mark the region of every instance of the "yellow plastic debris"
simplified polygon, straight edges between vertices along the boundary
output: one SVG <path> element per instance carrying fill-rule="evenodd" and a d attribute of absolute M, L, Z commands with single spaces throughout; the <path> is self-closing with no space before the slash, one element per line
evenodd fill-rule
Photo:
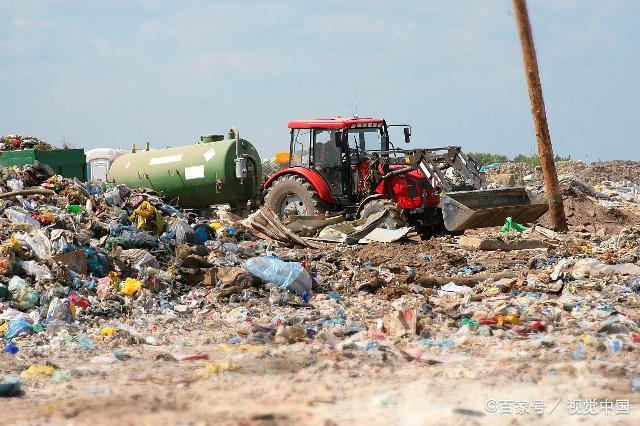
<path fill-rule="evenodd" d="M 126 295 L 132 295 L 137 292 L 139 292 L 142 288 L 142 281 L 134 279 L 129 277 L 122 284 L 120 289 L 121 293 L 122 293 Z"/>
<path fill-rule="evenodd" d="M 152 231 L 158 235 L 162 234 L 164 227 L 164 220 L 160 212 L 152 205 L 147 201 L 143 201 L 134 211 L 134 213 L 130 216 L 130 220 L 136 222 L 136 228 Z"/>
<path fill-rule="evenodd" d="M 208 377 L 212 375 L 216 375 L 228 371 L 235 371 L 240 369 L 240 366 L 228 360 L 223 361 L 208 363 L 202 371 L 201 369 L 201 376 Z"/>
<path fill-rule="evenodd" d="M 113 327 L 105 327 L 100 330 L 100 335 L 105 336 L 110 336 L 116 333 L 117 331 L 117 329 Z"/>
<path fill-rule="evenodd" d="M 516 325 L 521 323 L 522 321 L 516 314 L 512 313 L 509 314 L 505 316 L 501 315 L 497 315 L 497 324 L 498 326 L 502 326 L 506 324 L 512 325 Z"/>
<path fill-rule="evenodd" d="M 249 344 L 240 344 L 232 346 L 226 343 L 221 343 L 217 346 L 219 350 L 225 352 L 260 352 L 266 349 L 264 346 L 261 346 Z"/>
<path fill-rule="evenodd" d="M 209 228 L 215 231 L 216 231 L 221 228 L 222 228 L 222 224 L 221 224 L 218 222 L 213 222 L 209 224 Z"/>
<path fill-rule="evenodd" d="M 55 372 L 55 368 L 49 365 L 32 365 L 21 373 L 21 378 L 27 379 L 43 375 L 51 376 Z"/>
<path fill-rule="evenodd" d="M 6 334 L 8 327 L 9 322 L 8 321 L 0 325 L 0 334 Z"/>

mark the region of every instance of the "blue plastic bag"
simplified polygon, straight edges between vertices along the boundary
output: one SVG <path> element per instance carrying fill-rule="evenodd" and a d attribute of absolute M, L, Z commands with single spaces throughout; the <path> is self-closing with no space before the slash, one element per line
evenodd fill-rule
<path fill-rule="evenodd" d="M 8 328 L 5 337 L 6 340 L 10 340 L 22 334 L 33 334 L 33 325 L 23 319 L 16 319 L 9 322 Z"/>
<path fill-rule="evenodd" d="M 312 286 L 312 280 L 310 275 L 299 262 L 286 262 L 271 256 L 262 256 L 249 259 L 244 265 L 244 269 L 252 275 L 266 282 L 274 283 L 279 287 L 300 294 L 306 291 L 309 292 Z"/>
<path fill-rule="evenodd" d="M 86 246 L 82 248 L 86 255 L 87 260 L 86 261 L 89 272 L 93 273 L 99 277 L 103 277 L 107 275 L 109 271 L 108 271 L 107 267 L 109 260 L 107 256 L 97 251 L 90 246 Z"/>

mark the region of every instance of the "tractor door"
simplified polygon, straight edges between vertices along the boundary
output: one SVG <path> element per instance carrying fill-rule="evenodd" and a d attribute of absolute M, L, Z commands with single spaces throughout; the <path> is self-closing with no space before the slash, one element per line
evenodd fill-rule
<path fill-rule="evenodd" d="M 311 150 L 311 130 L 307 129 L 296 129 L 291 131 L 290 157 L 289 162 L 289 167 L 310 167 L 310 162 L 311 158 L 310 154 Z"/>
<path fill-rule="evenodd" d="M 314 150 L 313 161 L 313 168 L 324 178 L 328 185 L 333 196 L 338 199 L 348 194 L 349 188 L 349 176 L 345 172 L 345 157 L 341 148 L 336 145 L 335 140 L 332 141 L 332 134 L 336 130 L 318 129 L 313 129 Z"/>
<path fill-rule="evenodd" d="M 348 130 L 348 139 L 349 157 L 352 192 L 355 196 L 357 202 L 369 194 L 367 187 L 367 172 L 371 163 L 370 150 L 374 150 L 379 149 L 381 142 L 381 128 L 354 128 Z"/>

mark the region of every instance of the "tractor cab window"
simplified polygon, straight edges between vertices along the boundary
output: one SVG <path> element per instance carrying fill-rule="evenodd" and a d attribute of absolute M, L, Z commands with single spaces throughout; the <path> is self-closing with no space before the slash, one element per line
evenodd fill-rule
<path fill-rule="evenodd" d="M 292 140 L 291 141 L 291 145 L 290 166 L 293 167 L 298 166 L 309 167 L 310 163 L 311 141 L 311 130 L 307 129 L 294 129 L 291 133 Z"/>
<path fill-rule="evenodd" d="M 351 164 L 356 164 L 365 159 L 367 149 L 372 150 L 379 150 L 381 146 L 381 132 L 379 128 L 357 128 L 348 130 L 349 150 L 351 160 Z"/>
<path fill-rule="evenodd" d="M 315 140 L 314 163 L 317 168 L 321 168 L 341 165 L 341 154 L 340 150 L 332 140 L 332 134 L 333 130 L 315 130 L 314 135 Z"/>

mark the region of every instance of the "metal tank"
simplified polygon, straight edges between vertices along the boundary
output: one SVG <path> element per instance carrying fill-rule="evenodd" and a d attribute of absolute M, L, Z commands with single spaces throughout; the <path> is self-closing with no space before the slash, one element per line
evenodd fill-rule
<path fill-rule="evenodd" d="M 140 151 L 120 156 L 113 161 L 108 174 L 108 181 L 117 184 L 124 184 L 132 188 L 146 187 L 155 190 L 169 202 L 173 202 L 182 207 L 205 207 L 216 204 L 229 204 L 233 207 L 240 207 L 256 196 L 259 190 L 261 175 L 261 162 L 257 151 L 249 142 L 239 137 L 239 133 L 232 128 L 226 140 L 223 135 L 205 135 L 200 138 L 202 143 L 152 151 Z"/>

